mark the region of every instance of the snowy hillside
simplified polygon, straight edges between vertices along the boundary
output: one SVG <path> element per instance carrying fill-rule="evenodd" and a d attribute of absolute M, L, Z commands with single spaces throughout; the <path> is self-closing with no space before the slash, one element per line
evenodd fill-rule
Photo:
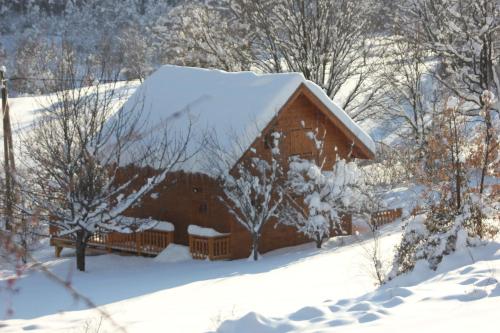
<path fill-rule="evenodd" d="M 13 133 L 14 147 L 17 151 L 23 143 L 23 131 L 29 130 L 33 123 L 43 114 L 47 115 L 47 111 L 56 100 L 58 98 L 54 94 L 31 96 L 9 98 L 10 115 Z M 104 92 L 114 93 L 113 100 L 116 110 L 133 94 L 139 85 L 139 81 L 130 81 L 128 82 L 118 82 L 115 84 L 102 84 L 99 89 Z M 0 139 L 3 140 L 3 128 L 0 128 Z M 0 151 L 3 155 L 3 145 L 1 145 Z M 87 91 L 92 94 L 92 87 Z"/>
<path fill-rule="evenodd" d="M 63 251 L 63 258 L 55 259 L 51 248 L 46 245 L 35 254 L 51 270 L 63 278 L 71 279 L 71 286 L 89 297 L 129 332 L 217 332 L 221 333 L 310 332 L 326 332 L 393 331 L 403 326 L 410 332 L 420 332 L 423 324 L 429 332 L 460 331 L 473 327 L 480 327 L 486 332 L 500 324 L 496 311 L 500 305 L 500 286 L 497 281 L 500 273 L 500 243 L 494 243 L 448 257 L 436 273 L 422 265 L 409 275 L 398 278 L 382 288 L 377 288 L 371 276 L 367 253 L 373 245 L 373 240 L 362 240 L 353 235 L 342 239 L 331 240 L 319 251 L 311 244 L 281 250 L 266 254 L 261 261 L 251 262 L 244 260 L 217 262 L 187 260 L 178 262 L 163 263 L 147 258 L 110 255 L 92 256 L 88 258 L 88 271 L 84 273 L 74 271 L 70 250 Z M 16 283 L 19 292 L 9 298 L 14 310 L 12 318 L 1 322 L 2 332 L 114 332 L 118 329 L 104 319 L 99 331 L 100 314 L 94 309 L 86 310 L 85 305 L 71 297 L 66 291 L 39 272 L 29 272 Z M 385 227 L 381 240 L 382 254 L 386 261 L 391 258 L 393 245 L 400 239 L 400 225 L 395 224 Z M 7 279 L 10 271 L 5 269 L 1 273 L 2 280 Z M 5 302 L 0 309 L 5 314 Z"/>
<path fill-rule="evenodd" d="M 240 319 L 225 321 L 217 332 L 222 333 L 238 332 L 242 333 L 249 332 L 359 332 L 362 328 L 363 332 L 392 332 L 404 327 L 406 332 L 420 332 L 425 325 L 425 332 L 469 332 L 473 330 L 488 332 L 498 327 L 500 323 L 497 313 L 500 302 L 500 285 L 497 279 L 500 269 L 500 244 L 494 243 L 485 247 L 457 253 L 447 259 L 437 272 L 431 271 L 423 264 L 407 276 L 403 276 L 376 290 L 359 297 L 327 299 L 320 303 L 305 306 L 284 317 L 278 318 L 267 317 L 253 311 Z"/>

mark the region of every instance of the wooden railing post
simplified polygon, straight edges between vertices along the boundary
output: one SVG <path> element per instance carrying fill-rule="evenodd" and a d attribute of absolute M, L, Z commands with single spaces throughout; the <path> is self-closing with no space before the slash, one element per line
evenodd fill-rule
<path fill-rule="evenodd" d="M 135 233 L 136 239 L 136 250 L 139 255 L 141 255 L 142 243 L 142 239 L 140 231 Z"/>
<path fill-rule="evenodd" d="M 193 236 L 191 235 L 187 236 L 189 237 L 189 248 L 192 256 L 194 259 L 194 254 L 193 256 L 194 251 Z"/>
<path fill-rule="evenodd" d="M 214 238 L 210 238 L 212 237 L 208 238 L 208 258 L 211 260 L 215 259 L 214 258 Z"/>

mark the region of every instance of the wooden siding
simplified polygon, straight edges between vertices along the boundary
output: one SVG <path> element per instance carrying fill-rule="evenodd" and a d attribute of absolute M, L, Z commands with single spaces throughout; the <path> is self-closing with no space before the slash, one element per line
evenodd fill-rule
<path fill-rule="evenodd" d="M 174 240 L 175 244 L 189 245 L 189 238 L 187 229 L 190 224 L 212 228 L 222 233 L 226 233 L 230 232 L 230 227 L 229 223 L 230 217 L 229 213 L 219 198 L 221 191 L 216 181 L 205 174 L 194 173 L 176 172 L 168 175 L 166 180 L 151 192 L 158 194 L 153 196 L 149 195 L 144 198 L 141 203 L 125 212 L 125 215 L 145 218 L 150 217 L 154 219 L 171 222 L 175 225 Z M 129 170 L 122 175 L 122 181 L 135 172 Z M 151 174 L 146 174 L 142 180 L 138 180 L 139 185 Z"/>

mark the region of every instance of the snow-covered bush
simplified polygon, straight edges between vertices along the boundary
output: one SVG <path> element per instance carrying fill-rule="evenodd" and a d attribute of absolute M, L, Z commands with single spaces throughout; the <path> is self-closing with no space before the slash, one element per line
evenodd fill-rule
<path fill-rule="evenodd" d="M 362 180 L 361 174 L 355 162 L 348 162 L 343 159 L 338 159 L 332 170 L 324 170 L 313 161 L 294 157 L 289 166 L 288 179 L 288 186 L 292 193 L 283 209 L 281 216 L 281 223 L 293 226 L 301 233 L 314 240 L 319 249 L 324 240 L 329 238 L 333 232 L 337 234 L 344 234 L 342 223 L 343 215 L 348 214 L 354 205 L 359 205 L 363 196 L 360 191 Z"/>
<path fill-rule="evenodd" d="M 459 249 L 476 244 L 489 233 L 495 233 L 499 226 L 492 225 L 491 220 L 500 225 L 499 197 L 493 186 L 486 189 L 484 180 L 487 174 L 495 179 L 499 164 L 497 152 L 490 149 L 495 146 L 493 132 L 485 131 L 459 110 L 463 102 L 455 98 L 449 98 L 443 111 L 433 119 L 433 137 L 428 142 L 422 159 L 417 170 L 417 178 L 426 188 L 423 194 L 427 203 L 425 207 L 420 208 L 420 215 L 411 218 L 405 229 L 401 242 L 397 247 L 390 278 L 412 270 L 418 260 L 426 260 L 431 269 L 436 269 L 443 257 Z M 489 114 L 486 108 L 485 116 Z M 490 140 L 484 139 L 490 135 Z"/>
<path fill-rule="evenodd" d="M 306 133 L 307 137 L 313 141 L 314 152 L 311 158 L 304 158 L 297 156 L 291 157 L 288 170 L 285 195 L 286 199 L 280 213 L 280 222 L 285 225 L 293 226 L 301 233 L 315 241 L 318 248 L 320 248 L 324 240 L 329 238 L 332 233 L 344 234 L 342 223 L 343 216 L 360 209 L 364 195 L 362 190 L 364 186 L 363 175 L 355 162 L 338 158 L 332 166 L 332 161 L 326 160 L 332 156 L 326 156 L 324 144 L 324 136 L 319 136 L 317 131 Z"/>
<path fill-rule="evenodd" d="M 459 212 L 455 211 L 448 201 L 444 200 L 438 204 L 431 206 L 427 213 L 411 217 L 406 225 L 401 243 L 396 248 L 396 253 L 391 271 L 388 278 L 391 279 L 398 275 L 411 271 L 419 260 L 424 260 L 428 262 L 429 268 L 435 270 L 445 255 L 448 255 L 458 250 L 464 249 L 468 246 L 475 246 L 482 242 L 475 232 L 475 223 L 477 211 L 471 197 L 469 202 L 467 202 Z"/>

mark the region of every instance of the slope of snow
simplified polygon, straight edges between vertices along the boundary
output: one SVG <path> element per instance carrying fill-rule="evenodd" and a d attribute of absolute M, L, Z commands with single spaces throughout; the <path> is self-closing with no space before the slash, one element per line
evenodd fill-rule
<path fill-rule="evenodd" d="M 306 305 L 282 318 L 270 318 L 255 312 L 251 312 L 236 320 L 227 320 L 218 328 L 217 333 L 288 332 L 313 332 L 317 333 L 338 332 L 395 332 L 404 327 L 404 332 L 421 332 L 423 328 L 427 332 L 469 332 L 474 331 L 489 332 L 499 328 L 500 318 L 497 313 L 500 306 L 500 284 L 498 280 L 500 271 L 500 244 L 494 243 L 470 251 L 458 252 L 446 258 L 436 272 L 429 270 L 425 263 L 421 262 L 413 272 L 394 280 L 373 292 L 357 297 L 328 300 L 312 305 Z"/>
<path fill-rule="evenodd" d="M 55 94 L 48 94 L 50 95 L 30 96 L 9 98 L 10 113 L 13 130 L 15 132 L 23 129 L 35 120 L 41 114 L 43 110 L 49 108 L 57 99 Z M 118 82 L 115 84 L 102 84 L 100 87 L 101 91 L 108 92 L 114 89 L 114 96 L 116 108 L 117 109 L 133 94 L 139 85 L 139 81 L 133 81 L 129 82 Z M 0 135 L 3 135 L 3 129 L 0 127 Z M 87 91 L 92 94 L 92 88 Z"/>
<path fill-rule="evenodd" d="M 31 126 L 41 115 L 46 114 L 45 110 L 50 108 L 57 100 L 55 93 L 46 95 L 9 98 L 9 102 L 11 123 L 13 133 L 14 149 L 18 150 L 23 138 L 23 131 L 29 131 Z M 139 85 L 139 81 L 132 81 L 128 82 L 118 82 L 115 84 L 102 84 L 100 87 L 102 93 L 108 94 L 113 93 L 113 99 L 112 103 L 113 111 L 117 111 L 128 99 L 135 91 Z M 0 126 L 0 140 L 3 140 L 3 127 Z M 0 145 L 0 153 L 3 153 L 3 145 Z M 91 88 L 86 91 L 90 94 L 93 92 Z"/>
<path fill-rule="evenodd" d="M 305 84 L 350 131 L 361 140 L 368 149 L 375 153 L 374 141 L 339 107 L 329 98 L 319 86 L 307 80 L 299 73 L 258 74 L 251 72 L 229 72 L 197 68 L 165 65 L 148 77 L 142 85 L 124 106 L 125 110 L 135 108 L 139 105 L 143 107 L 153 127 L 149 132 L 153 132 L 161 124 L 175 121 L 176 129 L 186 127 L 188 119 L 193 122 L 197 132 L 208 130 L 226 150 L 241 153 L 241 148 L 245 149 L 258 136 L 260 132 L 282 107 L 301 84 Z M 197 170 L 199 163 L 193 163 L 185 168 Z"/>
<path fill-rule="evenodd" d="M 61 258 L 54 258 L 53 249 L 48 247 L 36 253 L 37 257 L 59 276 L 71 278 L 71 285 L 111 314 L 116 321 L 127 328 L 127 332 L 164 332 L 166 328 L 173 332 L 201 332 L 214 331 L 223 320 L 242 316 L 251 311 L 256 311 L 271 316 L 285 315 L 304 304 L 320 302 L 329 297 L 350 297 L 363 294 L 373 289 L 373 280 L 366 272 L 365 251 L 356 244 L 341 246 L 348 243 L 348 239 L 327 242 L 325 249 L 317 250 L 313 243 L 264 254 L 262 260 L 255 262 L 243 260 L 213 262 L 194 260 L 172 263 L 159 263 L 150 258 L 112 255 L 87 256 L 87 272 L 76 272 L 73 251 L 65 248 Z M 11 298 L 14 312 L 13 318 L 3 321 L 2 332 L 19 332 L 25 327 L 36 326 L 35 332 L 59 332 L 78 331 L 86 321 L 99 320 L 99 314 L 93 309 L 86 310 L 86 305 L 74 299 L 61 287 L 50 280 L 41 273 L 29 272 L 15 284 L 20 291 Z M 393 229 L 386 236 L 386 246 L 390 248 L 399 237 L 399 227 L 392 225 Z M 1 292 L 0 316 L 4 315 L 10 295 Z M 2 288 L 9 275 L 9 270 L 4 268 L 0 282 Z M 102 332 L 114 332 L 109 323 L 104 320 Z M 315 283 L 303 283 L 313 278 Z"/>
<path fill-rule="evenodd" d="M 111 255 L 89 256 L 87 260 L 88 270 L 83 273 L 74 270 L 74 258 L 70 250 L 64 249 L 62 258 L 54 258 L 51 248 L 46 247 L 35 254 L 51 270 L 63 278 L 70 277 L 72 286 L 90 298 L 130 332 L 217 332 L 254 333 L 277 332 L 357 332 L 361 331 L 391 332 L 404 327 L 407 332 L 421 332 L 423 327 L 430 332 L 456 331 L 460 332 L 474 325 L 486 332 L 499 325 L 500 288 L 498 284 L 500 269 L 500 244 L 492 243 L 485 247 L 474 248 L 467 253 L 458 253 L 446 259 L 437 272 L 429 271 L 425 266 L 418 266 L 416 272 L 393 281 L 388 285 L 377 289 L 371 276 L 367 254 L 374 242 L 349 236 L 331 240 L 319 251 L 311 244 L 279 250 L 264 255 L 262 261 L 252 262 L 245 260 L 213 262 L 192 260 L 166 263 L 147 258 Z M 13 297 L 2 289 L 0 313 L 5 314 L 5 305 L 11 300 L 14 308 L 14 316 L 1 322 L 1 332 L 81 332 L 87 322 L 90 326 L 89 332 L 95 332 L 101 317 L 95 309 L 85 309 L 85 305 L 71 297 L 67 292 L 39 272 L 28 272 L 15 284 L 19 291 Z M 390 259 L 393 247 L 400 237 L 400 225 L 394 224 L 384 227 L 381 245 L 384 262 Z M 100 332 L 116 332 L 116 328 L 104 319 Z M 3 286 L 11 271 L 2 266 L 0 282 Z"/>
<path fill-rule="evenodd" d="M 189 247 L 177 244 L 171 243 L 159 254 L 154 258 L 154 261 L 160 263 L 171 263 L 185 261 L 192 260 L 191 254 L 189 250 Z"/>

